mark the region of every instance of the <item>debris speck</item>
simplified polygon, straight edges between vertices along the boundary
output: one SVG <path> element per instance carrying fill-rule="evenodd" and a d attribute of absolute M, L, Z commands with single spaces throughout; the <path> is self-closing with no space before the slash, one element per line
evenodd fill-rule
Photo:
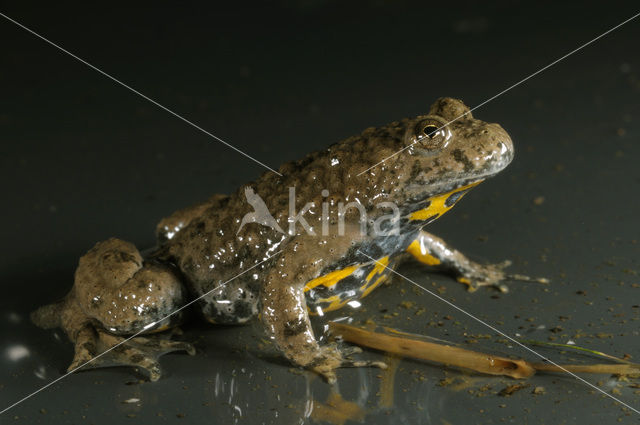
<path fill-rule="evenodd" d="M 514 384 L 506 387 L 501 390 L 498 394 L 500 396 L 506 397 L 510 396 L 516 392 L 521 390 L 527 387 L 529 387 L 529 384 Z"/>
<path fill-rule="evenodd" d="M 545 388 L 541 386 L 537 386 L 533 389 L 532 394 L 539 395 L 545 394 L 546 392 Z"/>

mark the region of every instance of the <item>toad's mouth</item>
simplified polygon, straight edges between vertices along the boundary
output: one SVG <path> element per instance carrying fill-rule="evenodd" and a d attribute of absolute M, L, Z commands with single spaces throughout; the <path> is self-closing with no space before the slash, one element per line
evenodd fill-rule
<path fill-rule="evenodd" d="M 469 153 L 469 149 L 456 149 L 439 154 L 441 158 L 437 158 L 432 161 L 426 160 L 420 162 L 421 171 L 413 175 L 406 188 L 406 199 L 417 201 L 448 192 L 457 188 L 492 177 L 506 168 L 514 158 L 513 144 L 505 132 L 503 141 L 498 141 L 492 146 L 485 149 L 474 156 Z"/>
<path fill-rule="evenodd" d="M 420 202 L 432 197 L 455 191 L 459 188 L 476 184 L 496 175 L 509 165 L 513 157 L 512 152 L 505 155 L 497 156 L 476 169 L 467 172 L 449 171 L 434 176 L 420 175 L 406 186 L 405 199 L 415 202 Z"/>
<path fill-rule="evenodd" d="M 462 190 L 467 190 L 482 182 L 495 174 L 491 174 L 469 177 L 469 176 L 456 179 L 450 179 L 445 182 L 433 183 L 415 183 L 411 184 L 406 187 L 406 198 L 411 203 L 423 203 L 433 198 L 447 196 Z"/>

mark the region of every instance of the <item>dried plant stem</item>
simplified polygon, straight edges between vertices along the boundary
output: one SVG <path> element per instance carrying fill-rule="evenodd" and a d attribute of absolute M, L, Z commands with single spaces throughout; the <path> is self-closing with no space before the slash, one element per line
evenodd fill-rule
<path fill-rule="evenodd" d="M 344 340 L 361 346 L 367 347 L 402 356 L 468 369 L 485 374 L 509 376 L 516 379 L 527 378 L 534 375 L 536 371 L 557 372 L 569 371 L 575 373 L 595 373 L 628 375 L 629 374 L 640 374 L 640 365 L 632 364 L 561 365 L 557 366 L 545 363 L 534 363 L 519 359 L 511 359 L 504 357 L 465 349 L 449 345 L 425 341 L 407 336 L 398 336 L 375 332 L 340 323 L 330 322 L 329 324 L 332 334 L 341 336 Z"/>

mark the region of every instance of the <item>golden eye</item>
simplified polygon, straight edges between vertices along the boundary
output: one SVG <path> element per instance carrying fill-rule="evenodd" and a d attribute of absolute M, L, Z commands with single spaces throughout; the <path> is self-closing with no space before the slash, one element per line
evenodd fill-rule
<path fill-rule="evenodd" d="M 416 123 L 413 132 L 412 137 L 412 143 L 418 143 L 416 147 L 424 150 L 433 151 L 445 148 L 451 136 L 451 131 L 445 123 L 438 119 L 430 117 L 428 117 Z"/>

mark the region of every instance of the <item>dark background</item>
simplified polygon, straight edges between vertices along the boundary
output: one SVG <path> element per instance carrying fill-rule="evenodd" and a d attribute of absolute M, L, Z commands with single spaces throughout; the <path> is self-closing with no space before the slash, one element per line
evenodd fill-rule
<path fill-rule="evenodd" d="M 309 0 L 301 2 L 125 6 L 112 3 L 63 5 L 0 2 L 0 11 L 274 168 L 374 125 L 425 112 L 437 96 L 459 97 L 473 107 L 638 12 L 637 3 L 410 2 L 334 2 Z M 552 284 L 513 283 L 509 295 L 486 290 L 470 294 L 452 280 L 410 265 L 399 270 L 509 334 L 559 342 L 576 341 L 579 345 L 637 359 L 640 293 L 638 227 L 640 170 L 640 90 L 640 17 L 474 112 L 480 119 L 500 123 L 513 137 L 517 158 L 502 174 L 471 192 L 456 208 L 430 229 L 477 260 L 491 262 L 514 259 L 513 271 L 551 278 Z M 264 169 L 1 17 L 0 134 L 2 197 L 0 275 L 1 409 L 61 375 L 72 358 L 72 347 L 60 331 L 42 331 L 29 323 L 28 312 L 67 293 L 78 258 L 97 241 L 116 235 L 141 247 L 153 246 L 155 222 L 175 210 L 218 193 L 226 193 L 263 173 Z M 302 423 L 327 398 L 328 386 L 307 374 L 292 374 L 287 363 L 261 355 L 259 327 L 217 329 L 196 324 L 185 327 L 187 340 L 198 340 L 198 356 L 172 355 L 161 360 L 166 374 L 158 383 L 140 383 L 129 369 L 106 369 L 79 373 L 68 377 L 4 414 L 2 423 L 111 423 L 132 419 L 218 423 Z M 613 423 L 636 423 L 639 416 L 567 375 L 540 375 L 528 381 L 529 387 L 507 398 L 497 394 L 510 380 L 476 376 L 404 359 L 396 372 L 393 404 L 380 406 L 378 370 L 340 371 L 340 391 L 345 400 L 364 406 L 366 423 Z M 338 312 L 400 329 L 461 342 L 481 338 L 471 347 L 531 358 L 530 354 L 507 345 L 487 329 L 398 278 L 365 300 L 366 311 Z M 590 382 L 639 409 L 638 389 L 606 376 L 584 376 Z M 539 349 L 557 361 L 572 361 L 575 355 Z M 416 303 L 409 310 L 398 305 L 406 299 Z M 544 387 L 544 394 L 531 394 L 533 387 Z"/>

